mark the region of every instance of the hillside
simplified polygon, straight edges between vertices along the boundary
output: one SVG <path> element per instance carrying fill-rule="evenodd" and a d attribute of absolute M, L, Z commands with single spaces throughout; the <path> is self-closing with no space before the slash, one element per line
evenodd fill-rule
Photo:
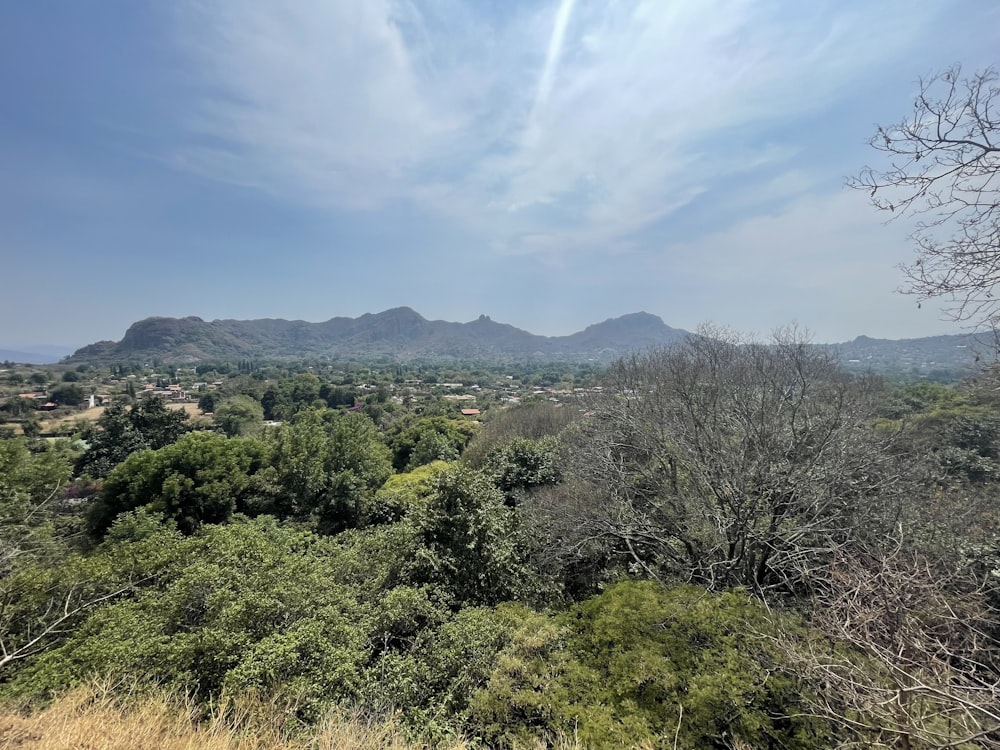
<path fill-rule="evenodd" d="M 174 318 L 154 317 L 133 323 L 119 342 L 102 341 L 82 348 L 69 357 L 68 362 L 155 361 L 177 364 L 219 359 L 252 358 L 295 359 L 309 357 L 350 358 L 385 356 L 404 361 L 423 358 L 495 361 L 532 360 L 577 362 L 582 361 L 609 361 L 637 349 L 676 343 L 690 334 L 666 325 L 659 317 L 641 312 L 605 321 L 569 336 L 549 337 L 534 334 L 483 316 L 466 323 L 427 320 L 410 308 L 402 307 L 354 318 L 340 317 L 317 323 L 276 319 L 205 321 L 197 317 Z"/>
<path fill-rule="evenodd" d="M 870 372 L 912 379 L 925 378 L 944 380 L 954 380 L 970 375 L 977 364 L 992 361 L 996 358 L 996 343 L 984 335 L 959 334 L 895 340 L 873 338 L 862 335 L 850 341 L 827 346 L 829 350 L 841 363 L 844 368 L 852 372 Z"/>
<path fill-rule="evenodd" d="M 418 360 L 472 360 L 495 363 L 524 362 L 608 363 L 628 353 L 678 343 L 692 334 L 666 325 L 660 317 L 642 311 L 609 319 L 570 335 L 550 337 L 534 334 L 485 316 L 463 323 L 427 319 L 406 306 L 354 318 L 338 317 L 316 323 L 299 320 L 270 319 L 206 321 L 198 317 L 151 317 L 132 324 L 119 342 L 101 341 L 81 348 L 68 358 L 67 363 L 140 362 L 180 364 L 248 358 L 289 360 L 309 358 L 346 359 L 387 358 L 403 362 Z M 897 340 L 879 339 L 862 335 L 844 343 L 816 345 L 829 350 L 849 372 L 870 372 L 908 379 L 954 380 L 968 375 L 977 362 L 995 359 L 996 342 L 969 333 Z"/>

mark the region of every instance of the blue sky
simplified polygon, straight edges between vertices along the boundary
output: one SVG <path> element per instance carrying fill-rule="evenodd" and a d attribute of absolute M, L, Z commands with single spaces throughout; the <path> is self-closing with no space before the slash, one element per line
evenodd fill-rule
<path fill-rule="evenodd" d="M 968 72 L 995 63 L 1000 13 L 990 1 L 702 0 L 174 0 L 170 2 L 45 0 L 0 4 L 0 345 L 11 347 L 118 339 L 132 321 L 152 315 L 322 320 L 409 305 L 430 319 L 469 320 L 483 313 L 539 334 L 566 334 L 609 317 L 644 309 L 683 329 L 711 322 L 761 334 L 795 321 L 820 341 L 842 341 L 860 334 L 897 338 L 956 331 L 934 306 L 895 293 L 903 278 L 895 266 L 913 257 L 903 224 L 884 225 L 863 196 L 843 188 L 844 178 L 877 158 L 864 143 L 877 123 L 895 122 L 909 111 L 919 77 L 960 61 Z"/>

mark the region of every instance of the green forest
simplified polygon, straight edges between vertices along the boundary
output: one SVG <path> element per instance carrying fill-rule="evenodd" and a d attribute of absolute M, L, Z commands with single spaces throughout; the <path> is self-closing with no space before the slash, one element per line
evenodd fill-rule
<path fill-rule="evenodd" d="M 339 711 L 369 722 L 392 721 L 409 740 L 426 746 L 724 748 L 1000 748 L 1000 512 L 1000 381 L 990 368 L 963 382 L 902 384 L 842 371 L 831 356 L 787 330 L 767 343 L 747 342 L 721 332 L 621 359 L 604 370 L 438 373 L 385 366 L 354 373 L 243 362 L 190 372 L 220 386 L 194 395 L 205 417 L 169 408 L 112 365 L 121 391 L 93 424 L 76 422 L 59 437 L 44 437 L 30 415 L 0 440 L 0 701 L 26 715 L 99 680 L 112 700 L 166 690 L 209 718 L 241 696 L 262 695 L 288 737 L 311 730 Z M 441 395 L 445 376 L 465 390 L 500 380 L 524 385 L 522 398 L 482 388 L 473 408 Z M 49 374 L 65 388 L 98 375 L 84 366 Z M 184 373 L 161 373 L 164 388 Z"/>

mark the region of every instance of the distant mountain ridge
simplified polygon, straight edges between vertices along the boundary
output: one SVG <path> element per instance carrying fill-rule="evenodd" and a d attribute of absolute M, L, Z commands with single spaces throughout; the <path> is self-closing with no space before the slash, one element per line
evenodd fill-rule
<path fill-rule="evenodd" d="M 642 311 L 602 321 L 570 335 L 549 337 L 533 334 L 483 315 L 473 321 L 462 323 L 426 319 L 411 308 L 400 307 L 356 318 L 340 317 L 317 323 L 295 320 L 271 319 L 206 321 L 198 317 L 151 317 L 131 324 L 120 342 L 104 341 L 82 347 L 64 361 L 69 362 L 159 362 L 176 365 L 210 361 L 229 361 L 247 358 L 292 360 L 310 358 L 347 359 L 387 358 L 403 362 L 417 360 L 458 360 L 492 362 L 585 362 L 606 363 L 630 353 L 653 347 L 674 345 L 693 334 L 667 325 L 659 317 Z M 994 361 L 997 343 L 968 333 L 889 341 L 861 335 L 849 342 L 816 345 L 828 350 L 849 371 L 865 371 L 914 378 L 956 379 L 970 373 L 977 360 Z"/>
<path fill-rule="evenodd" d="M 374 314 L 368 313 L 357 318 L 337 317 L 320 323 L 274 319 L 205 321 L 197 317 L 152 317 L 131 324 L 120 342 L 104 341 L 80 348 L 66 360 L 70 362 L 137 361 L 157 360 L 171 365 L 244 358 L 296 359 L 318 357 L 342 359 L 385 356 L 404 361 L 418 359 L 450 359 L 496 361 L 610 361 L 635 350 L 677 343 L 691 334 L 666 325 L 659 317 L 643 312 L 612 318 L 567 336 L 544 337 L 493 320 L 485 315 L 466 323 L 427 320 L 409 307 L 401 307 Z"/>
<path fill-rule="evenodd" d="M 897 376 L 904 375 L 912 377 L 953 380 L 971 375 L 978 364 L 996 361 L 998 341 L 990 334 L 951 334 L 899 340 L 879 339 L 861 335 L 850 341 L 837 344 L 824 345 L 846 370 L 852 372 L 872 372 Z"/>

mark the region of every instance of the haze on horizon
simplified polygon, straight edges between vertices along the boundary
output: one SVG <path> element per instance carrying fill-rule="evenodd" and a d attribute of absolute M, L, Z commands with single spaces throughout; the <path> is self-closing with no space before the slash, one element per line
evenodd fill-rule
<path fill-rule="evenodd" d="M 462 3 L 452 0 L 302 0 L 282 6 L 269 0 L 112 0 L 89 4 L 57 0 L 0 6 L 0 81 L 5 105 L 0 124 L 0 246 L 5 284 L 0 299 L 0 347 L 118 340 L 131 322 L 151 315 L 322 320 L 408 305 L 428 319 L 467 321 L 483 314 L 537 334 L 564 335 L 611 317 L 644 310 L 688 331 L 707 321 L 763 333 L 795 321 L 826 343 L 867 335 L 902 339 L 960 330 L 941 318 L 939 308 L 893 292 L 903 281 L 896 265 L 913 257 L 905 224 L 887 224 L 843 179 L 878 158 L 864 143 L 878 123 L 894 122 L 908 113 L 919 79 L 958 61 L 969 73 L 993 63 L 1000 7 L 977 0 L 789 3 L 568 0 Z"/>

